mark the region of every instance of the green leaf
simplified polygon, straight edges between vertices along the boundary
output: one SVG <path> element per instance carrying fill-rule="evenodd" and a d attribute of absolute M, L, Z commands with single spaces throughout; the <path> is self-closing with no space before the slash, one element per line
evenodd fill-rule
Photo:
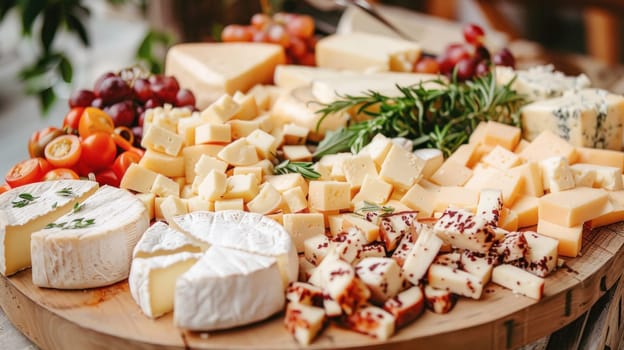
<path fill-rule="evenodd" d="M 58 4 L 56 4 L 47 7 L 43 14 L 43 24 L 41 30 L 41 40 L 43 48 L 45 52 L 49 52 L 61 22 L 61 12 L 62 10 Z"/>
<path fill-rule="evenodd" d="M 138 48 L 135 57 L 144 64 L 145 64 L 150 71 L 155 74 L 162 73 L 164 64 L 164 52 L 166 52 L 167 48 L 172 45 L 174 41 L 172 36 L 169 33 L 151 30 L 145 34 L 145 36 Z"/>
<path fill-rule="evenodd" d="M 33 25 L 36 19 L 41 13 L 44 9 L 46 5 L 46 1 L 40 0 L 21 0 L 22 16 L 22 30 L 25 35 L 31 35 Z"/>
<path fill-rule="evenodd" d="M 47 114 L 54 103 L 56 101 L 57 97 L 52 87 L 50 87 L 41 91 L 40 91 L 38 95 L 40 103 L 40 106 L 44 114 Z"/>
<path fill-rule="evenodd" d="M 66 22 L 68 27 L 70 31 L 76 32 L 82 42 L 86 46 L 90 46 L 90 42 L 88 34 L 84 26 L 79 17 L 72 13 L 71 13 L 66 16 Z"/>
<path fill-rule="evenodd" d="M 71 83 L 71 82 L 73 78 L 73 68 L 71 62 L 64 56 L 62 56 L 59 62 L 58 69 L 62 79 L 67 83 Z"/>

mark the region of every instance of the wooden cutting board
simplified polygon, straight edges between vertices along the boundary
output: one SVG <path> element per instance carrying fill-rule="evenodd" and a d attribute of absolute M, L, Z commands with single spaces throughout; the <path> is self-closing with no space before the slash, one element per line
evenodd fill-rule
<path fill-rule="evenodd" d="M 450 314 L 438 315 L 428 311 L 414 323 L 396 333 L 389 341 L 384 342 L 330 325 L 309 348 L 314 349 L 356 348 L 403 349 L 428 349 L 434 346 L 446 349 L 512 349 L 543 337 L 571 322 L 584 313 L 610 288 L 620 279 L 624 266 L 624 223 L 620 223 L 595 230 L 584 238 L 582 256 L 567 260 L 566 265 L 546 279 L 545 297 L 539 302 L 513 293 L 493 284 L 487 286 L 481 300 L 477 301 L 461 298 Z M 0 286 L 0 305 L 14 325 L 42 349 L 120 349 L 124 348 L 143 349 L 293 349 L 300 348 L 282 326 L 283 314 L 257 324 L 221 332 L 197 333 L 184 332 L 173 326 L 171 314 L 156 320 L 146 318 L 131 297 L 126 281 L 107 287 L 87 290 L 67 291 L 39 288 L 31 284 L 31 273 L 28 269 L 8 278 L 2 276 Z"/>

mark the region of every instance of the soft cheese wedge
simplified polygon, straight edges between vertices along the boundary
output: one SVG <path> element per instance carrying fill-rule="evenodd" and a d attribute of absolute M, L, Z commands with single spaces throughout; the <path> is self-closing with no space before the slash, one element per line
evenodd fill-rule
<path fill-rule="evenodd" d="M 98 183 L 90 181 L 68 180 L 40 182 L 19 187 L 0 195 L 0 273 L 7 276 L 31 266 L 31 259 L 30 250 L 32 233 L 43 228 L 49 223 L 54 221 L 71 210 L 77 202 L 81 202 L 98 189 Z"/>
<path fill-rule="evenodd" d="M 176 230 L 171 228 L 163 222 L 156 222 L 145 232 L 135 247 L 133 253 L 133 258 L 147 258 L 156 256 L 173 254 L 183 252 L 199 253 L 203 251 L 207 246 Z"/>
<path fill-rule="evenodd" d="M 178 279 L 175 288 L 174 321 L 177 326 L 190 330 L 214 330 L 230 328 L 247 324 L 262 320 L 282 310 L 285 303 L 285 296 L 280 272 L 276 258 L 254 254 L 228 248 L 212 246 L 196 264 Z M 226 235 L 227 231 L 221 231 Z"/>
<path fill-rule="evenodd" d="M 77 289 L 99 287 L 109 285 L 127 278 L 129 274 L 133 250 L 139 239 L 149 226 L 149 219 L 147 211 L 143 203 L 128 191 L 108 186 L 104 186 L 83 202 L 78 205 L 69 213 L 59 218 L 45 228 L 32 234 L 31 248 L 33 284 L 42 287 L 65 289 Z"/>
<path fill-rule="evenodd" d="M 164 255 L 147 258 L 135 258 L 133 262 L 128 281 L 132 297 L 148 317 L 155 318 L 165 314 L 173 310 L 174 302 L 175 285 L 177 278 L 193 266 L 202 255 L 197 253 L 181 252 L 170 255 Z"/>

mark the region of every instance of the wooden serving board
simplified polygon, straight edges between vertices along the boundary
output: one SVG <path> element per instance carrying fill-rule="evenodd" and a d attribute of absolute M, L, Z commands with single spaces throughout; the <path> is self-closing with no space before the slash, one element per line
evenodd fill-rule
<path fill-rule="evenodd" d="M 477 301 L 461 298 L 450 314 L 438 315 L 428 311 L 414 323 L 396 333 L 389 341 L 384 342 L 330 325 L 309 348 L 314 349 L 357 348 L 426 349 L 434 346 L 446 349 L 507 349 L 516 348 L 554 332 L 582 315 L 609 289 L 619 281 L 624 267 L 624 223 L 620 223 L 595 230 L 584 238 L 582 256 L 568 260 L 565 266 L 547 278 L 544 298 L 539 302 L 513 293 L 493 284 L 487 286 L 481 300 Z M 204 333 L 183 332 L 172 325 L 172 314 L 156 320 L 146 318 L 131 297 L 126 280 L 109 287 L 76 291 L 66 291 L 38 288 L 31 283 L 31 273 L 28 269 L 8 278 L 2 277 L 0 285 L 0 305 L 14 325 L 42 349 L 253 349 L 295 349 L 300 347 L 283 328 L 283 315 L 277 315 L 269 320 L 245 327 L 224 331 Z"/>

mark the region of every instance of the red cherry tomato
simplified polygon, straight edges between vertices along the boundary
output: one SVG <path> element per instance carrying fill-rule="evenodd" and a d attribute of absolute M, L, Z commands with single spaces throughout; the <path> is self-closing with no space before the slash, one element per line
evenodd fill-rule
<path fill-rule="evenodd" d="M 63 123 L 63 127 L 64 129 L 68 128 L 72 130 L 73 131 L 78 131 L 79 127 L 80 120 L 85 109 L 84 107 L 74 107 L 67 113 L 64 119 Z"/>
<path fill-rule="evenodd" d="M 88 177 L 89 173 L 93 173 L 93 170 L 83 162 L 81 161 L 80 161 L 71 169 L 75 172 L 81 177 Z"/>
<path fill-rule="evenodd" d="M 111 117 L 102 110 L 94 107 L 86 107 L 80 119 L 78 128 L 79 134 L 82 138 L 85 138 L 96 132 L 104 131 L 102 132 L 112 133 L 114 129 L 114 123 Z"/>
<path fill-rule="evenodd" d="M 48 161 L 44 158 L 40 157 L 35 158 L 38 159 L 40 168 L 42 169 L 42 171 L 44 174 L 54 169 L 54 166 Z"/>
<path fill-rule="evenodd" d="M 34 132 L 30 138 L 28 144 L 28 148 L 29 154 L 31 158 L 38 157 L 43 157 L 45 148 L 47 144 L 57 137 L 63 135 L 64 133 L 63 131 L 55 127 L 48 127 L 41 130 Z"/>
<path fill-rule="evenodd" d="M 120 180 L 117 176 L 114 171 L 110 169 L 107 169 L 100 172 L 95 175 L 96 181 L 101 185 L 108 185 L 116 187 L 119 187 L 120 181 Z"/>
<path fill-rule="evenodd" d="M 96 172 L 111 166 L 115 159 L 117 151 L 116 145 L 110 133 L 102 132 L 96 132 L 83 139 L 81 144 L 82 148 L 82 154 L 80 161 Z"/>
<path fill-rule="evenodd" d="M 4 183 L 4 184 L 0 186 L 0 194 L 1 194 L 10 190 L 12 188 L 6 183 Z"/>
<path fill-rule="evenodd" d="M 29 158 L 31 159 L 24 160 L 18 163 L 9 170 L 5 177 L 6 183 L 13 188 L 24 185 L 39 181 L 42 179 L 45 173 L 41 167 L 41 163 L 39 158 Z"/>
<path fill-rule="evenodd" d="M 74 135 L 63 135 L 55 139 L 48 144 L 45 149 L 45 157 L 54 167 L 72 167 L 78 162 L 81 156 L 82 149 L 80 141 L 78 137 Z"/>
<path fill-rule="evenodd" d="M 122 179 L 126 171 L 131 164 L 140 162 L 141 156 L 135 152 L 127 151 L 120 154 L 116 159 L 112 167 L 113 172 L 115 173 L 118 179 Z"/>
<path fill-rule="evenodd" d="M 66 168 L 58 168 L 47 172 L 44 176 L 43 179 L 44 181 L 61 180 L 67 179 L 68 180 L 75 179 L 79 179 L 79 178 L 78 174 L 74 171 L 70 169 Z"/>

